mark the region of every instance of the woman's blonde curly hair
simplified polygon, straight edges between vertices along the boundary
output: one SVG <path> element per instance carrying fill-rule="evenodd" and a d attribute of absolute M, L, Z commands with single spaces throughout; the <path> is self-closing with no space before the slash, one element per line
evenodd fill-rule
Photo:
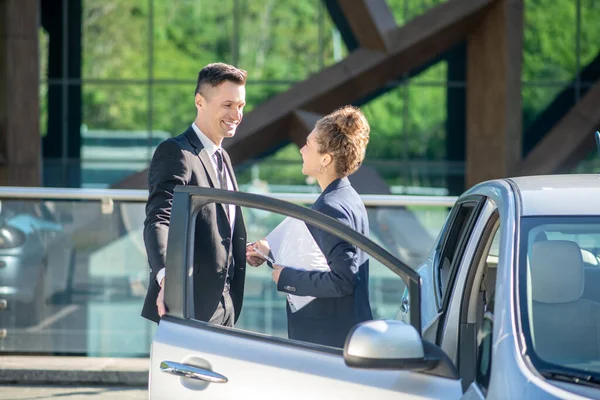
<path fill-rule="evenodd" d="M 357 171 L 364 159 L 367 145 L 369 141 L 370 127 L 363 113 L 359 108 L 352 106 L 344 106 L 327 115 L 319 120 L 316 124 L 316 128 L 318 132 L 316 140 L 320 154 L 329 153 L 335 161 L 335 166 L 336 172 L 340 177 L 345 177 Z"/>

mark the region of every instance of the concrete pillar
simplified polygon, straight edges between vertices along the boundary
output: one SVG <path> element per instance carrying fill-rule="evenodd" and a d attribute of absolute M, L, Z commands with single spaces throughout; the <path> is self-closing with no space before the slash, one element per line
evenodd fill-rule
<path fill-rule="evenodd" d="M 491 5 L 481 19 L 477 28 L 468 36 L 467 61 L 467 151 L 466 188 L 483 181 L 512 175 L 521 158 L 522 150 L 522 117 L 521 82 L 523 27 L 523 0 L 498 0 Z"/>
<path fill-rule="evenodd" d="M 38 12 L 38 0 L 0 0 L 0 185 L 15 186 L 39 186 L 41 182 L 39 110 Z"/>

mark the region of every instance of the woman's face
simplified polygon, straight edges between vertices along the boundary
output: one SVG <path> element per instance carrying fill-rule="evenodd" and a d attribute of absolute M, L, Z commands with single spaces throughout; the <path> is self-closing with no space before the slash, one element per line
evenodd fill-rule
<path fill-rule="evenodd" d="M 302 157 L 303 161 L 302 174 L 316 178 L 319 174 L 320 168 L 322 168 L 323 154 L 319 153 L 318 149 L 318 145 L 316 139 L 319 133 L 315 128 L 308 136 L 305 144 L 300 150 Z"/>

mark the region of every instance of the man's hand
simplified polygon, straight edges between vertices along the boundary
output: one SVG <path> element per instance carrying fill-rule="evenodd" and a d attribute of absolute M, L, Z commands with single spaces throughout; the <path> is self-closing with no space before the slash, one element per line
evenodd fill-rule
<path fill-rule="evenodd" d="M 265 261 L 264 257 L 259 253 L 269 254 L 270 250 L 268 243 L 265 239 L 263 239 L 256 242 L 247 244 L 246 249 L 246 259 L 249 265 L 256 267 L 262 265 Z"/>
<path fill-rule="evenodd" d="M 163 317 L 167 310 L 164 301 L 164 277 L 161 281 L 160 285 L 161 289 L 157 297 L 156 303 L 158 310 L 159 317 Z"/>
<path fill-rule="evenodd" d="M 281 272 L 285 267 L 282 266 L 278 264 L 273 264 L 273 268 L 272 275 L 274 281 L 277 285 Z"/>

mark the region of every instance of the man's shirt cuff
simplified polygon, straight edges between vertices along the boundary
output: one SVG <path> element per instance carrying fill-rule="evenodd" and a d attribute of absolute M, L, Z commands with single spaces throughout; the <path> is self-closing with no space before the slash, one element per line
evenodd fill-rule
<path fill-rule="evenodd" d="M 165 276 L 165 268 L 162 268 L 156 275 L 156 280 L 159 285 Z"/>

